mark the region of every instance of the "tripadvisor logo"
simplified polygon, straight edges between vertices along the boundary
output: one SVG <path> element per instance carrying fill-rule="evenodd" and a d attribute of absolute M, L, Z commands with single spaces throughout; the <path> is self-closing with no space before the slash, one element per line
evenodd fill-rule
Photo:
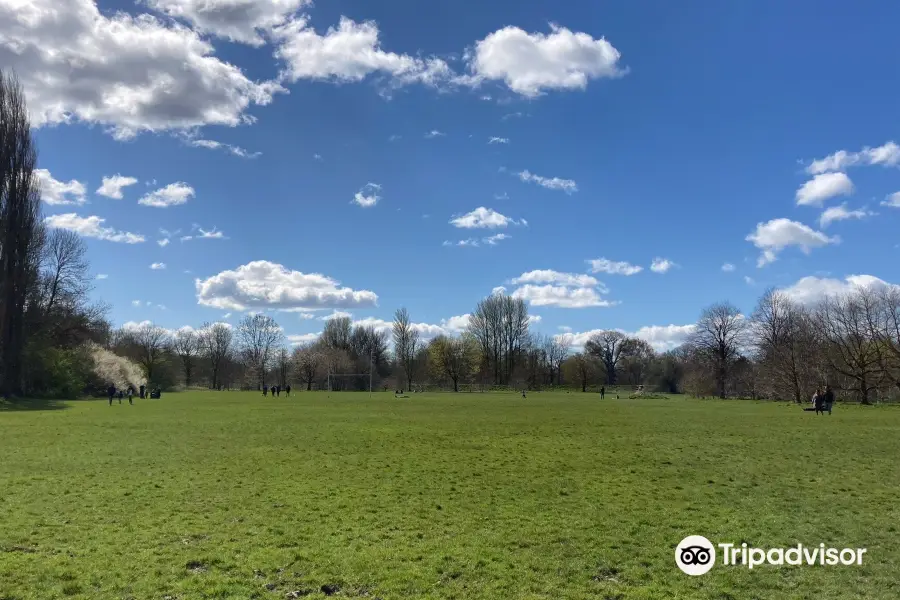
<path fill-rule="evenodd" d="M 717 562 L 717 547 L 722 566 L 745 566 L 749 569 L 766 564 L 770 565 L 813 566 L 861 565 L 866 548 L 845 548 L 841 549 L 826 547 L 824 543 L 817 546 L 806 546 L 801 544 L 788 548 L 777 548 L 765 549 L 750 547 L 746 544 L 720 543 L 715 545 L 703 536 L 691 535 L 682 540 L 675 549 L 675 563 L 685 573 L 692 576 L 702 575 L 710 571 Z"/>

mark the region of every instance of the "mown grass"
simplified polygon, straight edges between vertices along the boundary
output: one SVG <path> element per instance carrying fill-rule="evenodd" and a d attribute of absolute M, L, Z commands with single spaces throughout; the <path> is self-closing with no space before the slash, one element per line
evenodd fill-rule
<path fill-rule="evenodd" d="M 383 394 L 304 394 L 267 400 L 254 393 L 191 393 L 108 407 L 105 401 L 72 402 L 57 410 L 0 410 L 0 599 L 65 598 L 156 599 L 333 597 L 478 599 L 898 599 L 900 409 L 838 406 L 832 417 L 817 417 L 788 404 L 686 400 L 603 400 L 592 394 L 415 394 L 406 400 Z M 706 576 L 690 578 L 674 565 L 674 546 L 688 534 L 763 547 L 824 544 L 869 548 L 862 567 L 803 567 L 715 568 Z"/>

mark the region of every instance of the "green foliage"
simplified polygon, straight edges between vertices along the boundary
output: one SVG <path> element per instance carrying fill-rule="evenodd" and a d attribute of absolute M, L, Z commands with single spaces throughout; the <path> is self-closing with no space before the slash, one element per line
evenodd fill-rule
<path fill-rule="evenodd" d="M 275 399 L 239 392 L 192 392 L 109 407 L 104 400 L 75 402 L 53 411 L 0 412 L 0 493 L 0 597 L 28 600 L 68 597 L 85 600 L 158 599 L 324 599 L 323 585 L 342 598 L 625 600 L 776 598 L 831 600 L 895 598 L 899 551 L 896 522 L 897 456 L 900 451 L 900 409 L 838 406 L 831 417 L 817 417 L 789 404 L 686 399 L 601 401 L 596 393 L 418 394 L 396 401 L 392 395 L 301 393 Z M 863 567 L 761 567 L 751 571 L 717 566 L 702 578 L 685 577 L 674 565 L 673 547 L 688 534 L 763 547 L 822 543 L 869 548 Z"/>
<path fill-rule="evenodd" d="M 63 349 L 51 346 L 44 346 L 39 343 L 31 342 L 26 346 L 25 355 L 27 363 L 24 371 L 27 391 L 29 396 L 59 399 L 75 399 L 81 397 L 89 388 L 94 379 L 93 370 L 93 361 L 89 352 L 82 348 Z"/>

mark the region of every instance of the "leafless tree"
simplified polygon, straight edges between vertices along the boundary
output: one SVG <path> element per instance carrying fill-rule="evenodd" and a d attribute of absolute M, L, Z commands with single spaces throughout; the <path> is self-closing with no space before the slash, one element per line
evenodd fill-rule
<path fill-rule="evenodd" d="M 282 389 L 286 387 L 290 379 L 291 361 L 291 357 L 286 348 L 282 347 L 276 350 L 275 357 L 278 380 L 278 384 Z"/>
<path fill-rule="evenodd" d="M 826 346 L 825 355 L 832 369 L 846 378 L 849 383 L 845 389 L 857 392 L 861 404 L 870 404 L 870 393 L 878 388 L 879 380 L 882 375 L 876 341 L 872 336 L 868 311 L 875 309 L 870 304 L 875 301 L 871 289 L 857 288 L 854 292 L 826 298 L 819 304 L 816 315 L 818 327 L 822 334 Z"/>
<path fill-rule="evenodd" d="M 609 330 L 592 335 L 585 344 L 585 352 L 598 358 L 603 364 L 606 375 L 606 383 L 611 386 L 617 384 L 618 368 L 619 363 L 622 358 L 627 347 L 628 338 L 621 332 Z"/>
<path fill-rule="evenodd" d="M 168 331 L 151 323 L 146 323 L 132 332 L 132 340 L 137 351 L 137 360 L 144 370 L 148 384 L 158 383 L 154 378 L 160 365 L 166 360 L 165 351 L 170 343 Z"/>
<path fill-rule="evenodd" d="M 181 361 L 184 375 L 184 381 L 185 387 L 190 387 L 193 379 L 196 363 L 201 351 L 201 342 L 200 335 L 192 329 L 184 328 L 177 331 L 174 336 L 172 342 L 172 348 L 174 353 L 178 356 Z"/>
<path fill-rule="evenodd" d="M 736 307 L 726 302 L 711 306 L 703 311 L 689 342 L 701 358 L 706 360 L 712 370 L 716 384 L 716 391 L 720 398 L 725 398 L 731 367 L 747 344 L 748 322 Z"/>
<path fill-rule="evenodd" d="M 880 290 L 879 304 L 881 316 L 878 320 L 878 326 L 873 329 L 878 341 L 877 348 L 882 369 L 887 377 L 896 388 L 900 389 L 900 287 L 894 286 L 886 286 Z"/>
<path fill-rule="evenodd" d="M 322 345 L 318 344 L 309 343 L 296 347 L 293 352 L 292 359 L 294 367 L 299 378 L 302 383 L 306 384 L 308 392 L 312 390 L 313 383 L 318 380 L 324 360 Z"/>
<path fill-rule="evenodd" d="M 349 317 L 338 317 L 327 320 L 319 340 L 327 347 L 347 351 L 350 349 L 350 340 L 352 332 L 352 323 Z"/>
<path fill-rule="evenodd" d="M 580 386 L 582 392 L 586 392 L 588 386 L 595 378 L 600 367 L 596 358 L 586 353 L 576 353 L 564 361 L 563 368 L 567 374 L 567 379 L 571 381 L 576 381 Z"/>
<path fill-rule="evenodd" d="M 656 355 L 651 345 L 644 340 L 637 338 L 628 338 L 623 345 L 622 356 L 622 360 L 620 369 L 625 376 L 628 382 L 634 385 L 644 385 L 652 362 Z"/>
<path fill-rule="evenodd" d="M 283 331 L 272 318 L 265 315 L 258 314 L 251 316 L 247 316 L 243 319 L 238 327 L 237 337 L 242 354 L 255 378 L 259 390 L 265 383 L 266 373 L 274 357 L 274 349 L 283 342 L 284 336 Z"/>
<path fill-rule="evenodd" d="M 211 374 L 211 387 L 218 390 L 223 384 L 223 372 L 232 354 L 234 334 L 232 329 L 224 323 L 211 324 L 207 322 L 201 327 L 199 335 L 201 349 L 209 363 Z"/>
<path fill-rule="evenodd" d="M 494 384 L 507 384 L 516 370 L 516 362 L 524 345 L 528 342 L 529 324 L 528 312 L 524 300 L 499 293 L 481 300 L 470 318 L 467 330 L 475 339 L 481 349 L 481 361 L 483 371 L 492 373 Z"/>
<path fill-rule="evenodd" d="M 411 389 L 415 370 L 419 338 L 419 332 L 412 326 L 407 308 L 401 308 L 396 311 L 392 329 L 394 344 L 394 350 L 397 360 L 405 375 L 407 385 L 406 389 Z"/>
<path fill-rule="evenodd" d="M 75 298 L 81 298 L 90 288 L 88 276 L 89 266 L 86 255 L 87 247 L 77 233 L 66 230 L 55 229 L 47 234 L 44 246 L 44 256 L 43 261 L 45 269 L 44 286 L 44 310 L 51 313 L 59 302 L 66 303 Z"/>
<path fill-rule="evenodd" d="M 546 347 L 546 354 L 549 368 L 551 372 L 550 383 L 553 384 L 553 373 L 556 373 L 556 385 L 562 385 L 562 365 L 568 357 L 571 347 L 571 337 L 566 335 L 561 336 L 553 336 L 550 340 Z"/>
<path fill-rule="evenodd" d="M 24 93 L 16 77 L 0 72 L 0 396 L 22 395 L 23 352 L 25 345 L 24 318 L 29 285 L 37 276 L 37 265 L 40 255 L 40 186 L 35 172 L 37 153 L 32 139 Z"/>

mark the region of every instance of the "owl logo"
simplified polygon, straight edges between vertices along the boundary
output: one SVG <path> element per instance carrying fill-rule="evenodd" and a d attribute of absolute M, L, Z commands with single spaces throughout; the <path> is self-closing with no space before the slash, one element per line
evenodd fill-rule
<path fill-rule="evenodd" d="M 708 572 L 715 564 L 715 550 L 714 546 L 706 537 L 693 535 L 687 537 L 680 542 L 676 548 L 675 553 L 675 561 L 677 566 L 685 573 L 692 576 L 702 575 Z"/>

